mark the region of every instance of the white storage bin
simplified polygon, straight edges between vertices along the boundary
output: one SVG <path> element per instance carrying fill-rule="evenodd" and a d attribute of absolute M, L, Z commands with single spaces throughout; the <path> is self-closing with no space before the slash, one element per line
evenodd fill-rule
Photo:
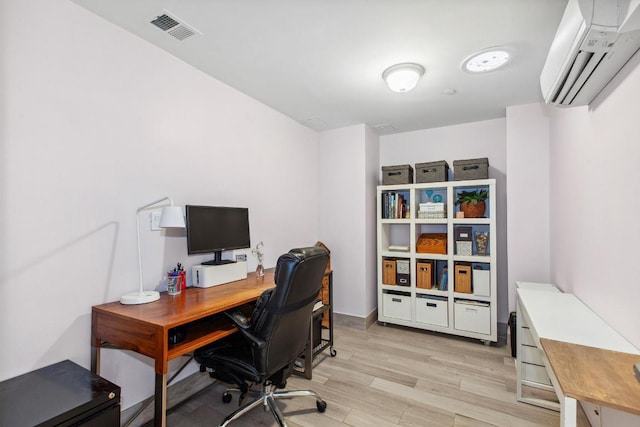
<path fill-rule="evenodd" d="M 418 322 L 447 327 L 448 325 L 448 315 L 447 300 L 441 300 L 433 298 L 423 297 L 418 297 L 416 300 L 416 321 Z"/>
<path fill-rule="evenodd" d="M 411 297 L 407 295 L 403 295 L 387 293 L 383 293 L 383 316 L 386 317 L 411 321 L 411 314 L 410 303 Z"/>
<path fill-rule="evenodd" d="M 454 329 L 483 334 L 491 334 L 490 309 L 489 305 L 482 305 L 477 303 L 462 301 L 459 300 L 454 302 Z"/>
<path fill-rule="evenodd" d="M 485 270 L 473 269 L 473 295 L 483 296 L 490 297 L 490 270 Z"/>

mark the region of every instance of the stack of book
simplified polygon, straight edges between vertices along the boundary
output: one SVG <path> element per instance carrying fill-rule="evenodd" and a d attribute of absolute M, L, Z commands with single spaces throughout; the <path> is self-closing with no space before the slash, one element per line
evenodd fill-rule
<path fill-rule="evenodd" d="M 427 202 L 425 203 L 420 203 L 419 205 L 418 218 L 425 219 L 433 219 L 446 218 L 446 203 L 441 203 Z"/>
<path fill-rule="evenodd" d="M 405 218 L 409 218 L 409 211 L 408 202 L 402 194 L 394 192 L 388 192 L 382 194 L 382 219 Z"/>

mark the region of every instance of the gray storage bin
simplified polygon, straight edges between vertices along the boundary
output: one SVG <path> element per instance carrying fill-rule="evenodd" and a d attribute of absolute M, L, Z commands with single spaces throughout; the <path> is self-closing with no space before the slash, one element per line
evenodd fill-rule
<path fill-rule="evenodd" d="M 382 181 L 382 185 L 413 184 L 413 168 L 409 165 L 397 165 L 395 166 L 382 166 L 382 172 L 383 176 Z"/>
<path fill-rule="evenodd" d="M 445 161 L 438 161 L 434 162 L 421 163 L 415 164 L 416 178 L 416 183 L 424 183 L 448 181 L 449 167 L 448 163 Z"/>
<path fill-rule="evenodd" d="M 479 158 L 477 159 L 457 160 L 453 162 L 454 168 L 454 181 L 465 180 L 488 179 L 488 169 L 489 165 L 488 158 Z"/>

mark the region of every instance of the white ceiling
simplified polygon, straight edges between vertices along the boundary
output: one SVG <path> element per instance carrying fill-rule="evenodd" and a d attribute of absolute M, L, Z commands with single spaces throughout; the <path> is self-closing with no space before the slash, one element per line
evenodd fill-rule
<path fill-rule="evenodd" d="M 364 122 L 383 134 L 409 131 L 504 117 L 506 106 L 541 101 L 538 79 L 548 50 L 565 7 L 567 0 L 73 0 L 109 21 L 145 39 L 206 73 L 294 119 L 317 130 L 333 129 Z M 474 75 L 462 71 L 461 64 L 472 53 L 492 46 L 505 46 L 513 52 L 512 62 L 497 71 Z M 380 76 L 387 67 L 401 62 L 416 62 L 427 69 L 414 91 L 397 94 L 389 90 Z M 201 33 L 180 41 L 149 23 L 166 12 Z M 455 89 L 456 95 L 444 95 L 445 89 Z"/>

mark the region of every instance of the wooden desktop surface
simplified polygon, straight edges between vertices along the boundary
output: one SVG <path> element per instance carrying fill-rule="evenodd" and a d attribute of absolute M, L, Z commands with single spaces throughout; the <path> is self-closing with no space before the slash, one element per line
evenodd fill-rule
<path fill-rule="evenodd" d="M 541 338 L 540 342 L 564 395 L 577 400 L 581 400 L 635 414 L 640 415 L 640 383 L 635 377 L 633 370 L 633 365 L 640 362 L 640 355 L 632 354 Z"/>
<path fill-rule="evenodd" d="M 155 369 L 158 374 L 166 374 L 168 369 L 168 361 L 233 333 L 236 329 L 225 317 L 218 314 L 226 310 L 254 302 L 264 291 L 274 286 L 274 270 L 266 270 L 264 277 L 256 277 L 255 273 L 249 273 L 247 279 L 207 288 L 188 288 L 175 297 L 162 292 L 159 300 L 148 304 L 124 305 L 117 301 L 92 307 L 92 346 L 99 349 L 105 343 L 140 353 L 155 359 Z M 185 340 L 177 344 L 168 344 L 169 330 L 178 326 L 188 327 Z M 97 365 L 93 371 L 100 370 Z"/>

